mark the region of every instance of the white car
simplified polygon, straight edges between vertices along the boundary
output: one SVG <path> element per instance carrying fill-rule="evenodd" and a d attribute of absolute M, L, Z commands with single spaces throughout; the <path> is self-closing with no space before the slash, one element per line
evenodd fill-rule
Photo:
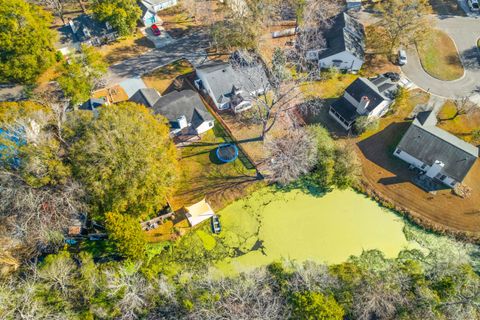
<path fill-rule="evenodd" d="M 399 50 L 398 52 L 398 56 L 397 60 L 399 65 L 402 66 L 406 64 L 407 64 L 407 58 L 406 51 L 404 50 Z"/>
<path fill-rule="evenodd" d="M 467 3 L 469 7 L 472 12 L 476 12 L 480 10 L 480 8 L 479 1 L 477 0 L 467 0 Z"/>

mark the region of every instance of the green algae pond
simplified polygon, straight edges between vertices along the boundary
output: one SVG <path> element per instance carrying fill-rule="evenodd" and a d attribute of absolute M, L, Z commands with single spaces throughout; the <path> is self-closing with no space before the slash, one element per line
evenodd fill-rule
<path fill-rule="evenodd" d="M 216 264 L 216 269 L 228 274 L 246 271 L 283 259 L 300 263 L 308 260 L 317 262 L 330 264 L 343 262 L 353 255 L 360 255 L 363 250 L 379 249 L 389 258 L 395 258 L 401 250 L 419 248 L 415 241 L 408 241 L 403 231 L 406 222 L 393 212 L 382 207 L 367 197 L 352 190 L 337 190 L 324 194 L 314 194 L 296 189 L 283 191 L 273 188 L 265 188 L 244 199 L 235 202 L 219 212 L 222 230 L 218 238 L 225 246 L 234 249 L 235 254 Z M 201 237 L 208 247 L 212 248 L 211 239 L 207 239 L 203 231 Z"/>

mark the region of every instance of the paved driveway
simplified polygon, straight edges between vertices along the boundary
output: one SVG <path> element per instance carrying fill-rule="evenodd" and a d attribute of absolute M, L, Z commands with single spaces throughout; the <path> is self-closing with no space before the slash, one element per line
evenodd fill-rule
<path fill-rule="evenodd" d="M 110 66 L 109 70 L 106 77 L 107 82 L 107 86 L 113 85 L 131 78 L 137 78 L 148 72 L 157 68 L 168 64 L 178 59 L 185 58 L 192 62 L 195 65 L 199 63 L 206 58 L 205 50 L 208 46 L 208 37 L 205 33 L 197 32 L 175 40 L 175 42 L 164 47 L 152 50 L 142 55 L 125 60 L 117 64 Z"/>
<path fill-rule="evenodd" d="M 480 53 L 477 47 L 477 41 L 480 36 L 480 19 L 472 17 L 435 17 L 436 27 L 446 32 L 454 41 L 460 54 L 461 59 L 465 70 L 465 74 L 462 78 L 452 81 L 442 81 L 432 77 L 426 73 L 422 67 L 415 48 L 407 52 L 408 60 L 408 64 L 402 68 L 403 73 L 414 83 L 421 88 L 442 97 L 451 98 L 465 96 L 472 96 L 472 100 L 480 103 Z"/>

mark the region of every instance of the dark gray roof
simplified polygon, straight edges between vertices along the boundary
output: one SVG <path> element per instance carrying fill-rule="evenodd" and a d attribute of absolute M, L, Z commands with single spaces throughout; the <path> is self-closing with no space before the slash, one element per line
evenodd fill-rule
<path fill-rule="evenodd" d="M 87 14 L 81 14 L 73 19 L 63 26 L 58 29 L 60 36 L 60 43 L 63 44 L 77 42 L 82 42 L 87 41 L 93 38 L 100 38 L 117 33 L 113 28 L 108 28 L 106 23 L 101 22 L 97 20 L 92 16 Z"/>
<path fill-rule="evenodd" d="M 159 98 L 152 108 L 153 108 L 155 114 L 159 114 L 164 116 L 171 122 L 176 122 L 181 116 L 185 116 L 188 122 L 195 128 L 205 121 L 209 121 L 214 120 L 213 116 L 208 111 L 197 93 L 192 90 L 184 90 L 182 91 L 175 91 Z"/>
<path fill-rule="evenodd" d="M 129 100 L 133 102 L 139 103 L 151 108 L 161 97 L 161 96 L 155 89 L 151 88 L 142 88 L 137 91 Z"/>
<path fill-rule="evenodd" d="M 346 92 L 353 97 L 356 101 L 360 101 L 363 96 L 369 97 L 370 102 L 367 108 L 368 111 L 372 111 L 376 107 L 383 101 L 388 99 L 387 97 L 383 96 L 377 87 L 369 79 L 365 78 L 357 78 L 348 88 L 347 86 Z"/>
<path fill-rule="evenodd" d="M 90 110 L 90 111 L 94 110 L 99 107 L 103 105 L 105 105 L 106 102 L 105 99 L 101 98 L 90 98 L 90 99 L 83 103 L 79 108 L 81 110 Z"/>
<path fill-rule="evenodd" d="M 349 52 L 360 60 L 364 60 L 365 50 L 365 32 L 362 24 L 348 14 L 343 12 L 336 16 L 331 27 L 323 32 L 323 35 L 327 43 L 327 49 L 319 53 L 318 59 L 322 59 L 345 51 Z"/>
<path fill-rule="evenodd" d="M 234 87 L 238 89 L 242 89 L 248 92 L 253 92 L 262 89 L 268 89 L 268 79 L 262 65 L 235 67 L 235 70 L 230 63 L 220 62 L 214 62 L 197 67 L 197 73 L 201 72 L 213 91 L 213 95 L 219 104 L 223 101 L 225 95 L 227 96 L 232 93 Z"/>
<path fill-rule="evenodd" d="M 346 121 L 350 123 L 354 121 L 359 115 L 356 110 L 356 107 L 352 104 L 345 98 L 343 96 L 337 100 L 333 103 L 332 102 L 331 108 L 343 117 Z"/>
<path fill-rule="evenodd" d="M 478 157 L 479 153 L 478 148 L 437 127 L 436 114 L 432 111 L 420 112 L 399 143 L 398 148 L 430 166 L 437 160 L 443 162 L 444 166 L 441 172 L 457 181 L 462 181 Z"/>

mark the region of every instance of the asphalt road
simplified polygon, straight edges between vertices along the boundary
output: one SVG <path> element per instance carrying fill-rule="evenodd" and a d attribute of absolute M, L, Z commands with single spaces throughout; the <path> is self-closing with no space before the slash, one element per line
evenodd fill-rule
<path fill-rule="evenodd" d="M 113 85 L 127 79 L 139 77 L 143 74 L 182 58 L 185 58 L 194 63 L 194 65 L 200 63 L 206 57 L 205 50 L 209 45 L 209 41 L 208 36 L 204 33 L 196 32 L 175 40 L 174 42 L 164 47 L 152 50 L 144 54 L 121 62 L 110 67 L 106 76 L 107 86 Z"/>
<path fill-rule="evenodd" d="M 465 70 L 465 74 L 462 78 L 452 81 L 443 81 L 432 77 L 425 72 L 421 64 L 415 48 L 407 52 L 408 62 L 402 69 L 405 76 L 419 87 L 436 95 L 447 98 L 451 98 L 467 96 L 471 96 L 473 101 L 480 102 L 480 52 L 477 46 L 477 41 L 480 37 L 480 19 L 475 17 L 459 17 L 455 16 L 441 17 L 433 17 L 437 28 L 444 31 L 453 39 L 460 55 L 461 60 Z"/>

